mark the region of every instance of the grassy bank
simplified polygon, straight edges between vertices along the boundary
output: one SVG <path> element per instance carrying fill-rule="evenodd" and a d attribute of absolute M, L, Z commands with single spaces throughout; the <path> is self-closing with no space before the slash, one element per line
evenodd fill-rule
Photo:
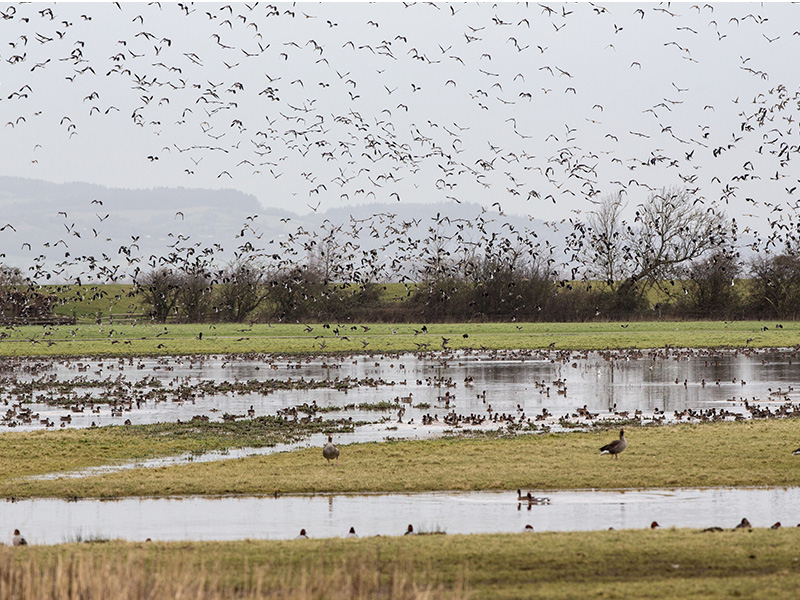
<path fill-rule="evenodd" d="M 586 350 L 679 347 L 713 348 L 722 347 L 792 347 L 800 343 L 800 322 L 777 323 L 752 321 L 732 322 L 658 322 L 620 323 L 469 323 L 447 324 L 253 324 L 135 324 L 115 323 L 99 325 L 23 326 L 5 329 L 0 337 L 0 356 L 74 356 L 105 355 L 109 356 L 195 354 L 276 353 L 284 354 L 433 351 L 447 349 L 567 349 Z"/>
<path fill-rule="evenodd" d="M 24 476 L 69 471 L 89 467 L 189 453 L 194 454 L 244 447 L 264 447 L 301 440 L 314 433 L 333 433 L 353 430 L 353 423 L 329 420 L 322 422 L 290 422 L 278 417 L 260 417 L 229 422 L 209 422 L 199 421 L 127 426 L 113 426 L 84 429 L 65 429 L 57 431 L 7 432 L 0 435 L 0 481 L 7 481 Z"/>
<path fill-rule="evenodd" d="M 698 598 L 761 597 L 794 599 L 800 582 L 800 529 L 786 528 L 775 530 L 731 531 L 709 533 L 688 530 L 618 531 L 497 535 L 389 537 L 354 539 L 228 542 L 224 543 L 126 543 L 76 544 L 51 547 L 0 548 L 0 598 L 43 600 L 70 597 L 137 598 L 171 597 L 212 598 L 408 598 Z"/>
<path fill-rule="evenodd" d="M 800 459 L 790 453 L 800 445 L 800 419 L 628 428 L 628 449 L 616 460 L 599 454 L 598 448 L 616 437 L 616 431 L 518 436 L 498 439 L 446 439 L 356 444 L 341 447 L 341 467 L 328 467 L 318 448 L 211 463 L 198 463 L 151 469 L 137 469 L 80 479 L 36 481 L 19 480 L 21 474 L 55 471 L 76 467 L 73 455 L 80 455 L 82 448 L 114 448 L 117 431 L 43 432 L 0 436 L 0 450 L 8 459 L 0 483 L 0 496 L 120 497 L 195 494 L 260 494 L 328 492 L 377 492 L 505 489 L 646 488 L 728 486 L 800 486 Z M 83 463 L 105 464 L 102 451 L 90 455 L 87 449 Z"/>

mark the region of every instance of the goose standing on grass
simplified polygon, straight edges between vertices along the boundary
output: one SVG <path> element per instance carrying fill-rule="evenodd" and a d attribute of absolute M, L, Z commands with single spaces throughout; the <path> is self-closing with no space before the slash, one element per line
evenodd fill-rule
<path fill-rule="evenodd" d="M 332 439 L 332 435 L 329 435 L 327 444 L 323 448 L 323 456 L 328 462 L 330 465 L 331 460 L 335 459 L 338 466 L 339 464 L 339 449 L 333 444 Z"/>
<path fill-rule="evenodd" d="M 795 450 L 794 450 L 792 454 L 795 455 L 800 455 L 800 448 L 799 448 Z"/>
<path fill-rule="evenodd" d="M 613 455 L 616 460 L 618 454 L 625 450 L 627 446 L 627 442 L 624 436 L 624 428 L 620 430 L 620 438 L 600 448 L 600 453 Z"/>

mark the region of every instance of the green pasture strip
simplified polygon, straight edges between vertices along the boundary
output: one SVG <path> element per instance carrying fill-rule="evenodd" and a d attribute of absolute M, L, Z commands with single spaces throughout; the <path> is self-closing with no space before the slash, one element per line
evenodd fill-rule
<path fill-rule="evenodd" d="M 141 297 L 135 292 L 135 287 L 130 284 L 86 284 L 81 286 L 73 285 L 44 285 L 38 290 L 42 293 L 56 295 L 56 301 L 53 306 L 53 313 L 59 316 L 74 316 L 79 319 L 98 318 L 107 318 L 112 314 L 140 314 L 146 311 L 147 307 L 143 305 Z"/>
<path fill-rule="evenodd" d="M 627 428 L 628 449 L 617 458 L 599 455 L 599 447 L 618 437 L 616 430 L 502 437 L 442 439 L 340 445 L 340 467 L 329 466 L 317 448 L 210 463 L 198 463 L 151 469 L 137 469 L 72 480 L 23 481 L 14 477 L 22 474 L 71 469 L 73 460 L 65 456 L 61 466 L 58 459 L 66 451 L 45 460 L 34 455 L 35 449 L 49 453 L 48 439 L 59 440 L 59 433 L 31 435 L 30 460 L 18 454 L 11 461 L 15 469 L 0 479 L 0 497 L 101 497 L 186 495 L 381 492 L 414 492 L 448 490 L 530 490 L 704 487 L 729 486 L 800 486 L 800 457 L 791 454 L 800 444 L 800 419 L 776 420 Z M 64 436 L 70 440 L 79 433 Z M 92 455 L 99 461 L 101 452 Z"/>
<path fill-rule="evenodd" d="M 81 320 L 100 318 L 107 319 L 112 315 L 123 317 L 127 314 L 141 315 L 147 313 L 149 309 L 133 284 L 108 284 L 58 285 L 48 284 L 37 288 L 42 294 L 52 294 L 56 296 L 56 301 L 53 306 L 53 313 L 59 316 L 74 316 Z M 378 286 L 378 297 L 381 305 L 392 306 L 400 305 L 408 299 L 410 290 L 416 289 L 416 284 L 384 283 Z M 349 288 L 355 292 L 361 287 L 355 283 Z"/>
<path fill-rule="evenodd" d="M 223 422 L 194 421 L 181 423 L 161 423 L 148 425 L 112 426 L 84 429 L 42 430 L 31 432 L 6 432 L 0 435 L 0 481 L 9 481 L 20 477 L 67 471 L 94 466 L 111 465 L 123 462 L 189 453 L 195 454 L 240 447 L 262 447 L 300 440 L 313 433 L 334 433 L 352 430 L 352 424 L 340 421 L 308 422 L 289 422 L 277 417 L 259 417 L 252 419 Z M 20 489 L 24 489 L 28 486 L 23 484 Z"/>
<path fill-rule="evenodd" d="M 111 581 L 118 594 L 133 585 L 140 595 L 124 597 L 152 597 L 155 590 L 173 597 L 211 598 L 454 598 L 491 599 L 638 598 L 659 599 L 686 598 L 711 599 L 737 597 L 794 600 L 800 581 L 800 530 L 792 526 L 776 530 L 762 529 L 705 533 L 697 530 L 640 530 L 472 535 L 388 536 L 352 539 L 266 541 L 142 543 L 112 542 L 0 549 L 4 585 L 22 584 L 13 597 L 25 600 L 36 597 L 29 589 L 50 595 L 62 590 L 84 597 L 121 597 L 102 594 Z M 254 522 L 253 538 L 259 538 L 260 527 Z M 343 535 L 349 525 L 342 523 Z"/>
<path fill-rule="evenodd" d="M 724 322 L 713 321 L 673 322 L 655 321 L 651 322 L 577 323 L 339 324 L 125 324 L 121 323 L 7 327 L 0 330 L 0 356 L 115 356 L 260 353 L 305 354 L 439 351 L 446 349 L 497 350 L 512 349 L 569 349 L 576 350 L 639 349 L 672 347 L 743 348 L 793 347 L 800 344 L 800 322 L 764 322 L 758 321 Z"/>

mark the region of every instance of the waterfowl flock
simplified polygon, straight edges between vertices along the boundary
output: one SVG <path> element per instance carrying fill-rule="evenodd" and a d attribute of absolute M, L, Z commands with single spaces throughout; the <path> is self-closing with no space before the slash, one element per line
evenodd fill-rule
<path fill-rule="evenodd" d="M 122 169 L 96 169 L 124 177 L 175 171 L 183 182 L 247 184 L 253 189 L 283 185 L 313 212 L 367 199 L 397 202 L 420 193 L 455 204 L 486 195 L 503 200 L 481 207 L 480 220 L 456 222 L 452 252 L 497 241 L 487 224 L 511 204 L 529 214 L 545 214 L 550 232 L 572 226 L 582 243 L 588 216 L 606 189 L 621 198 L 658 198 L 657 183 L 670 173 L 705 214 L 736 205 L 755 251 L 795 241 L 795 186 L 788 161 L 796 118 L 795 90 L 777 82 L 792 79 L 789 62 L 763 58 L 791 56 L 784 8 L 697 5 L 632 7 L 479 5 L 394 4 L 370 6 L 346 15 L 329 6 L 226 5 L 216 6 L 116 4 L 93 8 L 15 4 L 2 12 L 8 37 L 1 73 L 8 88 L 2 107 L 9 173 L 37 176 L 49 156 L 63 156 L 118 121 L 114 114 L 130 114 L 127 126 L 145 132 L 149 148 L 136 147 Z M 327 425 L 323 413 L 334 412 L 341 421 L 372 413 L 389 435 L 474 429 L 525 432 L 626 425 L 800 417 L 791 386 L 756 391 L 752 378 L 714 376 L 722 352 L 669 349 L 584 353 L 551 350 L 507 353 L 501 359 L 550 365 L 503 394 L 474 372 L 447 373 L 461 360 L 490 360 L 501 355 L 479 348 L 459 354 L 449 351 L 450 337 L 429 335 L 425 326 L 404 333 L 416 336 L 423 372 L 415 383 L 374 373 L 331 375 L 353 357 L 326 356 L 314 376 L 296 373 L 309 367 L 300 359 L 248 357 L 265 369 L 248 377 L 165 377 L 177 362 L 200 368 L 207 358 L 62 361 L 59 375 L 54 361 L 2 361 L 0 429 L 138 425 L 163 408 L 161 419 L 198 423 L 255 420 L 257 412 L 290 423 Z M 120 264 L 139 273 L 139 232 L 116 242 L 99 231 L 115 219 L 99 199 L 85 198 L 89 221 L 76 224 L 66 211 L 56 212 L 61 239 L 30 240 L 12 214 L 1 228 L 4 251 L 34 266 L 41 278 L 121 280 Z M 630 365 L 704 360 L 709 371 L 692 379 L 684 371 L 674 377 L 673 409 L 585 401 L 579 390 L 602 383 L 608 370 L 631 370 Z M 643 93 L 605 103 L 587 60 L 608 65 Z M 261 242 L 254 215 L 239 236 L 244 255 L 284 258 L 294 246 Z M 399 245 L 400 263 L 414 256 L 393 213 L 373 235 L 387 256 Z M 686 64 L 695 72 L 738 76 L 733 97 L 687 74 Z M 579 31 L 591 31 L 603 52 L 567 55 L 554 48 L 582 41 Z M 757 52 L 716 63 L 704 49 L 724 42 Z M 693 406 L 688 394 L 709 395 L 712 387 L 726 390 L 725 406 Z M 550 265 L 549 243 L 534 243 L 527 228 L 515 240 Z M 522 116 L 534 113 L 572 115 L 564 120 L 540 119 L 541 130 L 527 129 Z M 616 460 L 627 447 L 624 426 L 617 438 L 599 449 Z M 322 452 L 328 466 L 340 460 L 331 434 Z M 769 193 L 745 195 L 746 181 L 758 178 Z M 425 19 L 441 34 L 434 40 L 412 25 Z M 83 253 L 75 247 L 92 238 L 112 244 Z M 634 31 L 647 43 L 626 51 L 623 40 Z M 517 490 L 518 501 L 532 506 L 543 500 Z M 667 93 L 638 81 L 642 75 L 663 83 Z M 355 251 L 341 260 L 347 269 L 360 258 Z M 737 357 L 758 357 L 750 348 L 734 351 Z M 173 220 L 183 223 L 190 210 L 176 210 Z M 437 239 L 407 240 L 415 249 Z M 778 352 L 791 364 L 797 349 Z M 157 33 L 160 24 L 174 32 L 168 39 Z M 500 240 L 513 247 L 512 229 Z M 367 402 L 365 395 L 382 395 L 382 402 Z M 33 140 L 34 131 L 57 133 Z M 758 199 L 780 196 L 787 204 Z M 343 239 L 336 252 L 354 244 Z"/>
<path fill-rule="evenodd" d="M 405 536 L 414 536 L 420 534 L 414 529 L 413 524 L 409 524 L 403 534 Z M 351 526 L 348 532 L 344 537 L 347 538 L 356 539 L 360 537 L 356 532 L 355 527 Z M 304 527 L 295 539 L 311 539 Z M 528 525 L 526 528 L 532 530 L 532 526 Z M 432 533 L 440 534 L 441 532 L 436 531 Z M 380 537 L 379 533 L 376 537 Z"/>
<path fill-rule="evenodd" d="M 0 428 L 51 428 L 150 422 L 154 420 L 214 420 L 233 421 L 275 415 L 297 422 L 322 422 L 328 415 L 375 422 L 392 412 L 402 426 L 450 429 L 511 429 L 517 431 L 541 431 L 588 428 L 601 424 L 650 424 L 784 418 L 800 415 L 792 383 L 779 388 L 751 379 L 747 383 L 734 375 L 728 383 L 716 379 L 711 391 L 704 373 L 712 373 L 721 364 L 739 359 L 758 365 L 769 361 L 797 366 L 796 351 L 717 350 L 709 351 L 663 349 L 647 351 L 566 352 L 553 350 L 428 352 L 399 355 L 329 355 L 288 359 L 265 355 L 95 359 L 0 359 L 0 407 Z M 593 390 L 613 370 L 624 370 L 633 377 L 655 364 L 669 365 L 685 363 L 699 372 L 695 381 L 677 377 L 683 399 L 672 412 L 657 406 L 647 410 L 624 390 L 613 390 L 615 401 L 599 405 Z M 504 370 L 525 378 L 525 384 L 509 384 L 475 375 L 497 362 Z M 289 399 L 301 392 L 314 397 L 298 403 Z M 244 376 L 226 377 L 233 364 Z M 662 393 L 676 397 L 665 380 Z M 552 372 L 550 378 L 537 373 Z M 705 397 L 714 400 L 703 406 Z M 473 391 L 477 381 L 481 391 Z"/>

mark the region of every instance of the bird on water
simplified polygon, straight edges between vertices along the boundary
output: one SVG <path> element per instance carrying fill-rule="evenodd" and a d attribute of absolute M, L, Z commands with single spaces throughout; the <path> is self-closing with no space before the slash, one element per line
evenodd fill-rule
<path fill-rule="evenodd" d="M 328 464 L 330 464 L 331 460 L 336 460 L 336 464 L 339 465 L 339 449 L 333 444 L 332 439 L 332 435 L 329 435 L 327 444 L 323 448 L 323 457 L 328 460 Z"/>
<path fill-rule="evenodd" d="M 627 446 L 627 442 L 624 436 L 624 428 L 620 430 L 620 435 L 619 439 L 615 440 L 608 444 L 600 448 L 600 453 L 613 455 L 616 460 L 618 454 L 625 450 Z"/>
<path fill-rule="evenodd" d="M 27 545 L 27 540 L 23 537 L 18 529 L 15 528 L 12 540 L 12 546 L 23 546 Z"/>

